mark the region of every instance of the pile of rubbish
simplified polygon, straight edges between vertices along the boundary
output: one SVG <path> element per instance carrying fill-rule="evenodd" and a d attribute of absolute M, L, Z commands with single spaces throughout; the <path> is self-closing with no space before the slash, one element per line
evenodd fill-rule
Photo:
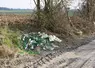
<path fill-rule="evenodd" d="M 21 40 L 21 47 L 26 50 L 34 50 L 38 47 L 40 47 L 40 49 L 45 50 L 54 50 L 55 47 L 59 47 L 54 45 L 54 41 L 60 42 L 63 40 L 61 40 L 57 37 L 54 35 L 49 35 L 45 33 L 37 32 L 38 33 L 34 32 L 33 32 L 31 33 L 22 35 Z"/>

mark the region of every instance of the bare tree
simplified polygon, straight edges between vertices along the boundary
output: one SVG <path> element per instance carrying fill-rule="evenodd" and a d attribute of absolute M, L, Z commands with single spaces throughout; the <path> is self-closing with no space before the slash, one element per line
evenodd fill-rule
<path fill-rule="evenodd" d="M 40 26 L 43 26 L 43 27 L 45 26 L 45 27 L 49 27 L 49 28 L 53 29 L 56 24 L 55 24 L 54 17 L 56 15 L 61 12 L 60 11 L 64 11 L 65 9 L 67 9 L 66 7 L 70 4 L 71 0 L 34 0 L 35 3 L 37 8 L 37 17 L 38 17 L 38 22 L 40 22 Z M 43 3 L 43 9 L 42 6 L 41 6 L 42 4 L 41 3 Z M 41 8 L 42 8 L 42 9 Z M 63 10 L 64 9 L 64 10 Z M 43 19 L 44 18 L 44 19 Z M 47 23 L 48 22 L 48 23 Z"/>
<path fill-rule="evenodd" d="M 83 3 L 85 5 L 81 6 L 84 8 L 81 10 L 85 11 L 83 13 L 86 19 L 90 21 L 93 21 L 95 17 L 94 18 L 95 14 L 95 0 L 84 0 L 85 4 Z"/>
<path fill-rule="evenodd" d="M 40 5 L 41 0 L 34 0 L 34 2 L 36 6 L 37 10 L 36 15 L 37 13 L 37 20 L 38 24 L 37 22 L 38 28 L 40 25 L 40 21 L 41 23 L 40 18 L 41 5 L 40 7 L 41 3 Z"/>

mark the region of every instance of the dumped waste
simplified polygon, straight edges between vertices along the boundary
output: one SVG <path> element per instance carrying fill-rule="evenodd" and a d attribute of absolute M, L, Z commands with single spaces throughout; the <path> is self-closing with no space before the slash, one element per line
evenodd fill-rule
<path fill-rule="evenodd" d="M 33 32 L 28 34 L 23 34 L 21 38 L 21 47 L 25 50 L 36 50 L 34 49 L 39 48 L 43 50 L 54 50 L 55 47 L 59 47 L 54 45 L 54 41 L 59 42 L 63 41 L 54 35 L 49 35 L 45 33 L 37 32 Z"/>

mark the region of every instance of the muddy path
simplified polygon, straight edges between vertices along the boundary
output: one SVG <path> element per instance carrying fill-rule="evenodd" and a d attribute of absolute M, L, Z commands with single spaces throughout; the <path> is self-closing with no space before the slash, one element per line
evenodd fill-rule
<path fill-rule="evenodd" d="M 82 46 L 74 50 L 69 52 L 65 52 L 58 56 L 57 56 L 44 64 L 37 67 L 38 68 L 95 68 L 95 40 L 94 40 L 88 44 Z"/>

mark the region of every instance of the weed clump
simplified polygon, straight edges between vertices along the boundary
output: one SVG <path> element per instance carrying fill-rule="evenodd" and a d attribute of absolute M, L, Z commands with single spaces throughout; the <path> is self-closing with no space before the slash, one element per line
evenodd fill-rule
<path fill-rule="evenodd" d="M 0 40 L 1 38 L 0 43 L 3 44 L 4 44 L 10 47 L 17 47 L 18 44 L 19 46 L 19 41 L 20 43 L 19 38 L 19 37 L 21 34 L 19 30 L 14 31 L 10 29 L 6 26 L 4 27 L 0 27 L 0 37 L 1 35 Z"/>

